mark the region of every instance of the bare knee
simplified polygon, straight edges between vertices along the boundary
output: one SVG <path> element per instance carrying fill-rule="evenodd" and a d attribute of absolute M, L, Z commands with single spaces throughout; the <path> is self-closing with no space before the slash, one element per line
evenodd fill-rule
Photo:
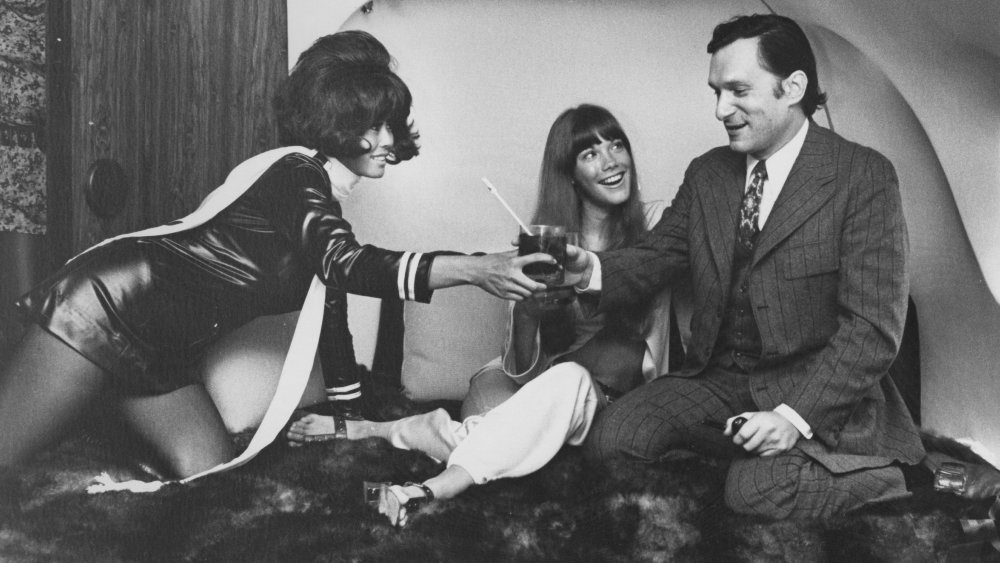
<path fill-rule="evenodd" d="M 218 465 L 232 460 L 235 456 L 232 446 L 228 444 L 224 447 L 218 447 L 210 451 L 199 448 L 192 451 L 173 451 L 167 462 L 169 469 L 176 478 L 183 479 L 200 473 Z"/>
<path fill-rule="evenodd" d="M 122 400 L 121 411 L 124 418 L 142 439 L 152 447 L 169 471 L 182 478 L 190 476 L 233 459 L 233 446 L 222 419 L 204 388 L 199 385 L 190 385 L 162 395 L 142 397 L 129 397 Z"/>

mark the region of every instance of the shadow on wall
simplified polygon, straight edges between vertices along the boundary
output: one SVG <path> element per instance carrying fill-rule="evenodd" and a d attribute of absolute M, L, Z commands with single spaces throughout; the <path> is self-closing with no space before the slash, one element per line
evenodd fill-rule
<path fill-rule="evenodd" d="M 911 295 L 920 317 L 921 419 L 925 428 L 947 435 L 979 442 L 987 451 L 982 454 L 995 464 L 1000 460 L 1000 424 L 992 413 L 1000 400 L 1000 388 L 995 383 L 995 367 L 1000 364 L 1000 349 L 994 343 L 1000 332 L 1000 308 L 985 282 L 956 203 L 956 197 L 921 120 L 901 92 L 874 59 L 839 34 L 817 25 L 804 25 L 816 51 L 822 87 L 828 92 L 831 120 L 841 135 L 879 150 L 893 162 L 899 178 L 901 196 L 909 230 Z M 957 136 L 953 142 L 966 142 Z"/>

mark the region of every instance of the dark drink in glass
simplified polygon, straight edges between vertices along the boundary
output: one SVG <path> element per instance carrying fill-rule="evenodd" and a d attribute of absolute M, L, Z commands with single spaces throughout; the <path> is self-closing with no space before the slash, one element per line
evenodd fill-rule
<path fill-rule="evenodd" d="M 567 240 L 565 228 L 561 226 L 541 225 L 530 225 L 530 233 L 520 232 L 518 240 L 519 255 L 523 256 L 539 252 L 548 254 L 556 260 L 556 264 L 542 263 L 527 264 L 522 271 L 530 278 L 550 286 L 562 284 L 563 280 Z"/>

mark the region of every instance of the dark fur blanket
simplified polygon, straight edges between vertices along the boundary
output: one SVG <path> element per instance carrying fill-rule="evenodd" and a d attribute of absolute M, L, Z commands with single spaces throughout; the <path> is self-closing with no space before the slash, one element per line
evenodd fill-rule
<path fill-rule="evenodd" d="M 122 461 L 120 441 L 112 448 L 105 430 L 77 435 L 18 473 L 4 475 L 0 538 L 0 561 L 622 561 L 832 561 L 941 561 L 950 547 L 964 541 L 958 519 L 984 516 L 987 504 L 966 502 L 927 490 L 902 501 L 871 507 L 851 515 L 823 521 L 768 521 L 738 516 L 726 510 L 719 498 L 724 470 L 719 464 L 694 456 L 651 465 L 621 463 L 601 469 L 585 467 L 577 449 L 567 448 L 546 468 L 527 478 L 504 480 L 471 490 L 457 499 L 434 502 L 415 515 L 406 529 L 395 530 L 362 501 L 363 480 L 407 481 L 427 478 L 442 468 L 420 453 L 395 450 L 380 440 L 330 443 L 296 449 L 277 442 L 242 468 L 185 486 L 173 485 L 151 494 L 111 493 L 88 495 L 84 489 L 94 476 L 105 470 L 122 479 L 139 476 Z M 396 417 L 428 407 L 406 403 L 393 389 L 368 394 L 379 397 L 385 417 Z"/>

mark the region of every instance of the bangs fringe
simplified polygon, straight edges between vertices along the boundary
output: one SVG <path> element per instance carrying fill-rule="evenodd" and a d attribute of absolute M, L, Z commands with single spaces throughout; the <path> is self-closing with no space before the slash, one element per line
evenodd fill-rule
<path fill-rule="evenodd" d="M 619 125 L 613 120 L 604 119 L 598 122 L 589 124 L 586 128 L 575 129 L 573 132 L 572 151 L 573 158 L 582 151 L 596 144 L 600 143 L 601 139 L 608 140 L 613 140 L 617 139 L 623 141 L 631 155 L 631 148 L 629 140 Z"/>

